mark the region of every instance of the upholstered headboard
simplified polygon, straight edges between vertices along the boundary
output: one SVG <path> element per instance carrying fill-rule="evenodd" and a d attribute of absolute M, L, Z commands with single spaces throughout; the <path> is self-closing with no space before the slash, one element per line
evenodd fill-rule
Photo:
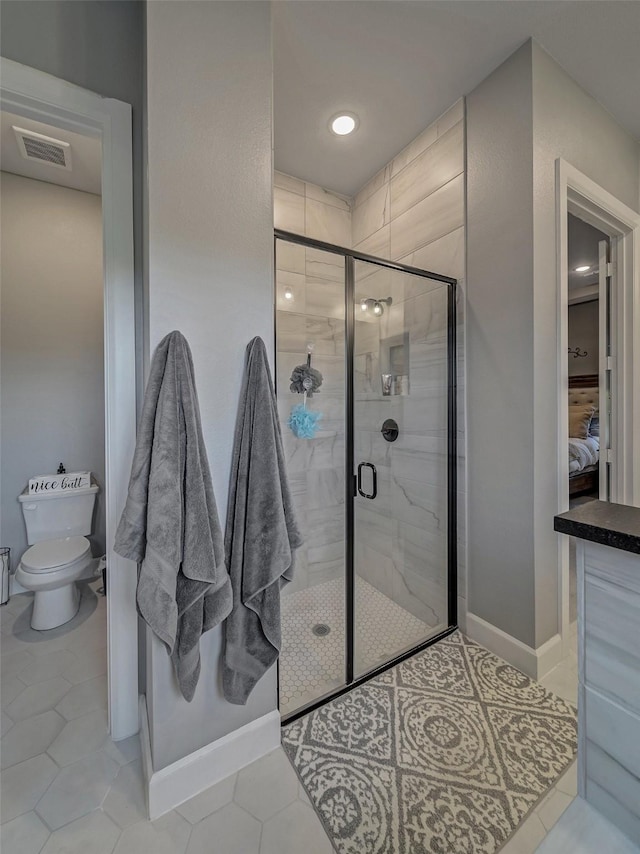
<path fill-rule="evenodd" d="M 599 393 L 598 382 L 599 378 L 596 374 L 569 377 L 569 389 L 568 393 L 569 405 L 593 405 L 598 413 L 599 407 Z"/>

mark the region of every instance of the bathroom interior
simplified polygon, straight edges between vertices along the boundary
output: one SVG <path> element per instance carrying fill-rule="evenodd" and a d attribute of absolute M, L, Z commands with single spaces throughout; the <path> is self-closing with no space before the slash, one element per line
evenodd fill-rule
<path fill-rule="evenodd" d="M 280 710 L 286 718 L 456 626 L 456 452 L 454 444 L 456 402 L 454 375 L 462 376 L 461 347 L 455 350 L 456 319 L 450 303 L 462 271 L 464 236 L 461 187 L 463 179 L 463 104 L 458 102 L 350 197 L 276 170 L 274 192 L 276 287 L 276 360 L 278 404 L 286 461 L 306 542 L 296 555 L 296 579 L 282 590 L 283 647 L 279 664 Z M 321 373 L 321 385 L 309 395 L 291 384 L 293 371 L 306 363 Z M 319 416 L 309 435 L 301 431 L 292 415 L 299 406 Z M 321 246 L 326 244 L 363 254 L 345 264 L 345 254 Z M 403 267 L 431 272 L 431 276 L 408 272 Z"/>
<path fill-rule="evenodd" d="M 445 105 L 441 116 L 422 128 L 405 113 L 400 121 L 416 129 L 408 139 L 390 130 L 386 140 L 373 138 L 357 100 L 332 105 L 332 85 L 341 88 L 340 74 L 347 74 L 348 61 L 343 57 L 315 96 L 327 105 L 321 127 L 288 74 L 277 76 L 274 121 L 274 194 L 276 317 L 276 386 L 285 456 L 306 540 L 296 556 L 296 579 L 282 590 L 283 647 L 279 663 L 279 704 L 285 720 L 458 626 L 458 604 L 466 599 L 465 561 L 464 265 L 465 241 L 464 215 L 465 143 L 463 99 Z M 278 10 L 281 20 L 273 50 L 289 57 L 306 16 L 299 10 L 288 19 Z M 292 391 L 292 371 L 307 362 L 322 375 L 322 385 L 308 397 L 300 387 Z M 309 435 L 301 436 L 294 415 L 302 407 L 319 416 Z M 305 119 L 296 123 L 289 104 L 295 104 Z M 348 258 L 334 247 L 357 253 Z"/>
<path fill-rule="evenodd" d="M 105 453 L 103 247 L 100 141 L 2 110 L 1 117 L 2 290 L 1 297 L 2 466 L 1 489 L 3 547 L 10 549 L 11 595 L 34 592 L 33 613 L 26 608 L 14 630 L 27 632 L 35 645 L 72 632 L 95 612 L 91 632 L 101 635 L 93 641 L 101 672 L 106 668 L 106 636 L 103 574 L 105 546 Z"/>
<path fill-rule="evenodd" d="M 397 130 L 390 114 L 386 145 L 372 145 L 373 115 L 355 98 L 334 99 L 345 88 L 338 61 L 322 82 L 326 98 L 321 117 L 291 133 L 305 89 L 292 73 L 276 75 L 273 122 L 274 168 L 267 181 L 245 167 L 252 155 L 238 130 L 210 146 L 218 104 L 212 82 L 218 74 L 230 91 L 244 78 L 231 81 L 224 63 L 212 70 L 197 117 L 189 112 L 184 87 L 198 89 L 200 63 L 230 62 L 227 43 L 278 65 L 278 55 L 321 68 L 311 27 L 323 4 L 255 4 L 252 21 L 227 3 L 147 4 L 145 29 L 149 111 L 145 116 L 148 220 L 140 252 L 147 267 L 138 356 L 146 364 L 155 343 L 172 328 L 183 329 L 193 349 L 206 436 L 217 499 L 223 502 L 243 347 L 259 331 L 270 352 L 287 474 L 304 543 L 296 555 L 294 579 L 281 590 L 282 646 L 278 662 L 243 709 L 225 703 L 219 690 L 220 632 L 201 637 L 202 685 L 190 705 L 178 693 L 166 650 L 139 622 L 138 685 L 149 730 L 117 743 L 107 737 L 107 600 L 100 559 L 109 548 L 105 535 L 104 281 L 100 190 L 100 143 L 16 116 L 2 115 L 2 545 L 10 545 L 13 573 L 31 546 L 20 496 L 31 478 L 57 471 L 88 472 L 96 489 L 90 524 L 74 533 L 90 543 L 72 619 L 41 631 L 16 579 L 3 624 L 3 654 L 24 655 L 24 643 L 50 648 L 47 676 L 33 651 L 3 672 L 3 768 L 52 757 L 51 780 L 12 822 L 43 819 L 47 836 L 66 840 L 86 820 L 93 841 L 106 850 L 156 850 L 204 854 L 215 835 L 236 833 L 241 854 L 298 853 L 303 838 L 311 854 L 326 854 L 325 831 L 339 850 L 346 850 L 307 807 L 322 814 L 300 767 L 274 761 L 269 781 L 263 763 L 260 723 L 272 713 L 290 747 L 305 722 L 322 713 L 347 722 L 346 702 L 367 684 L 375 694 L 421 661 L 436 661 L 426 678 L 443 679 L 447 722 L 458 722 L 466 674 L 451 689 L 446 680 L 482 647 L 459 640 L 467 635 L 490 648 L 465 622 L 474 609 L 520 650 L 560 639 L 555 628 L 526 635 L 540 612 L 540 590 L 524 591 L 537 564 L 516 535 L 534 525 L 505 468 L 505 489 L 495 489 L 497 465 L 469 489 L 467 449 L 477 472 L 485 452 L 480 439 L 500 433 L 499 408 L 482 399 L 490 364 L 516 402 L 521 401 L 523 355 L 513 331 L 526 327 L 524 292 L 499 292 L 508 274 L 487 272 L 479 262 L 479 219 L 493 223 L 492 190 L 469 191 L 469 104 L 477 126 L 511 134 L 513 107 L 493 70 L 507 55 L 505 78 L 552 67 L 553 61 L 533 42 L 514 41 L 471 85 L 451 84 L 427 123 L 414 116 Z M 520 800 L 505 786 L 515 805 L 507 823 L 481 851 L 521 851 L 515 833 L 531 853 L 575 795 L 574 729 L 577 677 L 575 624 L 562 661 L 540 681 L 565 730 L 549 742 L 550 768 Z M 74 168 L 48 179 L 51 167 L 6 164 L 17 124 L 54 139 L 70 141 Z M 187 795 L 170 776 L 192 759 L 215 754 L 220 767 Z M 482 514 L 493 501 L 495 516 L 504 513 L 509 567 L 496 563 Z M 149 805 L 150 782 L 157 770 L 178 792 L 161 816 Z M 75 805 L 63 775 L 79 764 L 100 779 Z M 545 692 L 505 662 L 498 706 L 509 691 Z M 255 201 L 246 235 L 229 214 L 244 191 Z M 270 100 L 264 62 L 254 74 L 256 114 Z M 467 576 L 468 509 L 475 512 L 473 586 Z M 199 144 L 206 137 L 216 192 L 203 183 Z M 468 238 L 472 229 L 477 295 L 467 299 Z M 254 725 L 259 733 L 245 755 L 232 739 Z M 176 48 L 178 85 L 162 77 L 168 52 Z M 487 726 L 477 741 L 492 751 L 502 740 Z M 416 753 L 431 759 L 438 751 L 419 732 Z M 247 119 L 224 95 L 230 128 Z M 51 693 L 40 712 L 31 699 L 45 681 Z M 375 86 L 396 88 L 381 71 L 368 93 L 376 104 Z M 355 46 L 361 20 L 345 3 Z M 487 79 L 499 108 L 481 103 Z M 575 85 L 555 63 L 549 79 Z M 437 781 L 449 774 L 450 755 L 444 750 Z M 394 734 L 413 739 L 409 716 Z M 544 578 L 549 602 L 555 595 L 556 576 Z M 246 47 L 262 22 L 265 26 L 253 53 Z M 178 46 L 172 36 L 183 23 L 189 36 Z M 519 521 L 504 511 L 510 489 Z M 24 747 L 36 716 L 42 732 Z M 204 131 L 173 138 L 178 125 Z M 333 25 L 325 19 L 322 44 L 329 44 Z M 388 822 L 394 833 L 405 819 L 393 813 Z M 73 185 L 74 174 L 86 168 L 87 183 Z M 510 451 L 518 423 L 502 437 Z M 214 753 L 232 744 L 234 761 Z M 385 842 L 377 850 L 394 854 L 402 848 Z M 171 208 L 184 195 L 191 210 Z M 268 833 L 281 820 L 278 845 Z M 396 59 L 405 61 L 404 44 L 396 44 Z M 409 110 L 393 95 L 397 115 Z M 373 792 L 381 776 L 377 769 L 369 781 Z M 297 826 L 291 807 L 306 815 Z M 500 373 L 511 359 L 514 376 Z M 470 396 L 467 375 L 477 380 Z"/>

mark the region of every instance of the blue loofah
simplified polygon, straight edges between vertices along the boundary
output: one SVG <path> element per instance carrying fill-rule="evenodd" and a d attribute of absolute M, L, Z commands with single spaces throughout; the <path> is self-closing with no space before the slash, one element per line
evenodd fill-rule
<path fill-rule="evenodd" d="M 322 414 L 308 409 L 301 404 L 297 404 L 292 408 L 288 422 L 289 427 L 296 437 L 307 439 L 314 438 L 319 427 L 318 422 L 322 418 Z"/>

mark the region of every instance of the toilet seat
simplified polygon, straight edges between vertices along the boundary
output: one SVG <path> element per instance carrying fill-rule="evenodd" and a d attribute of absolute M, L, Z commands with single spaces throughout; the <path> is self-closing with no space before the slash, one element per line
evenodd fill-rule
<path fill-rule="evenodd" d="M 62 539 L 46 540 L 35 544 L 26 550 L 21 559 L 23 569 L 27 572 L 37 574 L 44 574 L 56 572 L 62 567 L 70 568 L 81 562 L 85 562 L 87 557 L 91 557 L 90 543 L 86 537 L 80 536 L 74 536 Z"/>

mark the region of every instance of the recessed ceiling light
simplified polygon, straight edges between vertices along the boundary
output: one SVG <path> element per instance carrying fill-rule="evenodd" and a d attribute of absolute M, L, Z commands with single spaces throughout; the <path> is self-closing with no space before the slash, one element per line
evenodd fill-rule
<path fill-rule="evenodd" d="M 332 118 L 330 122 L 330 128 L 334 134 L 341 136 L 347 135 L 351 133 L 356 129 L 358 122 L 357 118 L 354 114 L 340 113 Z"/>
<path fill-rule="evenodd" d="M 582 265 L 575 268 L 575 272 L 585 272 L 589 270 L 590 269 L 590 265 Z"/>

